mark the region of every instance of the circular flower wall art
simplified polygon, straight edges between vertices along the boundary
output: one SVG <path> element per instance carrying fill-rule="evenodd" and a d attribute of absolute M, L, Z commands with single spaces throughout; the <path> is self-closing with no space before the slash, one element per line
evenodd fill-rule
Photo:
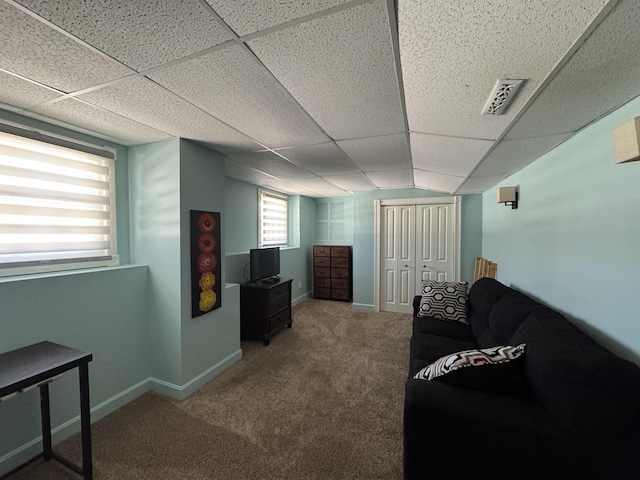
<path fill-rule="evenodd" d="M 221 297 L 220 274 L 221 270 L 220 257 L 221 253 L 220 242 L 221 237 L 220 228 L 220 213 L 190 210 L 191 260 L 192 318 L 221 307 Z"/>

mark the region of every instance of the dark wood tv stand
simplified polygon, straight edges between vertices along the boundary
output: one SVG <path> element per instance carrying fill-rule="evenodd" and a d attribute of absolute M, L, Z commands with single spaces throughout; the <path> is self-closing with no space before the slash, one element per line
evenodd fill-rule
<path fill-rule="evenodd" d="M 292 279 L 279 278 L 275 281 L 260 281 L 241 284 L 240 289 L 241 339 L 262 339 L 265 346 L 269 346 L 272 335 L 284 327 L 292 328 L 291 305 L 291 293 Z"/>

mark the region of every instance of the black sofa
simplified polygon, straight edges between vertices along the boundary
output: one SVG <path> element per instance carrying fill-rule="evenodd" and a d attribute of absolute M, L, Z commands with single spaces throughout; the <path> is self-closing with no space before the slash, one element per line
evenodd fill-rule
<path fill-rule="evenodd" d="M 492 479 L 513 477 L 520 479 L 640 479 L 640 368 L 605 349 L 555 311 L 493 279 L 483 278 L 473 284 L 467 298 L 468 324 L 418 315 L 421 296 L 415 296 L 413 327 L 410 350 L 410 370 L 405 389 L 404 420 L 404 476 L 405 480 L 426 479 Z M 419 371 L 441 357 L 459 351 L 505 345 L 517 345 L 525 343 L 525 351 L 512 372 L 498 384 L 470 388 L 446 383 L 444 377 L 428 380 L 413 378 Z"/>

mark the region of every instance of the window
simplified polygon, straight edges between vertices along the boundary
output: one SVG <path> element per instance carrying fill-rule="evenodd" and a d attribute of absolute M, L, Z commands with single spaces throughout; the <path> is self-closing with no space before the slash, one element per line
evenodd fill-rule
<path fill-rule="evenodd" d="M 114 156 L 112 152 L 81 144 L 75 144 L 63 139 L 19 129 L 9 125 L 0 125 L 0 276 L 101 266 L 117 263 L 115 221 Z"/>
<path fill-rule="evenodd" d="M 259 247 L 283 246 L 287 246 L 288 242 L 288 198 L 286 195 L 278 194 L 259 189 L 258 191 L 259 203 Z"/>

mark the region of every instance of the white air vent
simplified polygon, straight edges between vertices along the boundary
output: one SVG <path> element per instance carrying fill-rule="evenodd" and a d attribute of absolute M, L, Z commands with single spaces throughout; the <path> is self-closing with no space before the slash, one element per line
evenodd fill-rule
<path fill-rule="evenodd" d="M 503 114 L 507 106 L 512 100 L 523 81 L 524 80 L 513 80 L 509 79 L 507 80 L 498 80 L 483 110 L 482 115 L 499 115 Z"/>

